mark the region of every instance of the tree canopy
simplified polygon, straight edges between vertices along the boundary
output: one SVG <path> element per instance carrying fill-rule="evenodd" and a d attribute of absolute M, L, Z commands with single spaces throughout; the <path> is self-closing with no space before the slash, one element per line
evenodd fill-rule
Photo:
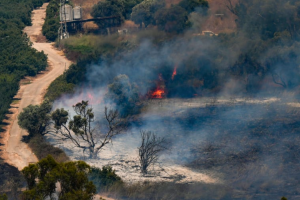
<path fill-rule="evenodd" d="M 51 0 L 49 3 L 48 7 L 47 5 L 46 16 L 45 21 L 42 28 L 42 32 L 45 37 L 49 40 L 51 41 L 55 41 L 58 36 L 59 22 L 59 1 L 57 0 Z"/>
<path fill-rule="evenodd" d="M 188 28 L 188 14 L 186 11 L 186 10 L 179 6 L 173 6 L 169 8 L 164 8 L 159 10 L 155 15 L 155 18 L 158 28 L 167 32 L 171 32 L 180 33 L 184 31 L 187 26 Z"/>
<path fill-rule="evenodd" d="M 22 172 L 24 176 L 27 183 L 27 190 L 24 191 L 22 195 L 24 200 L 39 199 L 52 198 L 58 196 L 58 200 L 67 200 L 71 199 L 80 200 L 92 200 L 94 195 L 96 191 L 96 188 L 92 182 L 88 180 L 88 175 L 90 171 L 90 166 L 83 161 L 78 161 L 62 163 L 58 163 L 50 156 L 46 157 L 35 164 L 31 164 L 23 169 Z M 58 190 L 58 183 L 60 188 Z"/>
<path fill-rule="evenodd" d="M 21 78 L 28 75 L 33 76 L 37 74 L 40 71 L 45 69 L 47 65 L 47 57 L 43 52 L 39 52 L 31 47 L 31 44 L 27 36 L 21 30 L 26 26 L 31 25 L 31 10 L 43 4 L 44 0 L 2 0 L 0 4 L 0 76 L 0 121 L 2 121 L 12 101 L 13 96 L 15 95 L 19 88 L 19 82 Z"/>
<path fill-rule="evenodd" d="M 125 6 L 124 1 L 122 0 L 104 0 L 106 1 L 101 1 L 97 3 L 99 4 L 94 5 L 91 14 L 94 18 L 101 17 L 117 16 L 121 17 L 122 20 L 124 20 Z M 106 28 L 107 26 L 104 22 L 100 21 L 96 21 L 97 25 L 102 28 Z"/>
<path fill-rule="evenodd" d="M 141 27 L 143 23 L 145 26 L 146 27 L 151 24 L 156 25 L 154 17 L 157 10 L 164 7 L 165 5 L 164 1 L 154 0 L 144 0 L 144 1 L 134 7 L 133 7 L 132 11 L 131 18 L 135 23 L 140 25 Z"/>
<path fill-rule="evenodd" d="M 202 9 L 200 10 L 204 13 L 206 13 L 208 8 L 209 8 L 209 5 L 207 0 L 182 0 L 178 5 L 185 9 L 188 13 L 194 12 L 196 8 Z"/>
<path fill-rule="evenodd" d="M 30 105 L 23 110 L 18 117 L 18 122 L 19 126 L 27 131 L 31 136 L 37 134 L 44 134 L 47 126 L 50 119 L 50 114 L 49 114 L 52 108 L 52 104 L 47 100 L 46 100 L 40 105 Z"/>
<path fill-rule="evenodd" d="M 98 2 L 95 6 L 94 4 L 91 14 L 94 17 L 101 17 L 116 16 L 120 16 L 122 20 L 127 19 L 129 19 L 132 11 L 132 8 L 136 5 L 142 2 L 142 0 L 104 0 L 106 1 L 102 1 Z M 101 27 L 106 27 L 105 23 L 101 22 L 95 22 Z"/>
<path fill-rule="evenodd" d="M 73 110 L 75 111 L 76 115 L 71 117 L 67 111 L 63 109 L 57 109 L 51 113 L 51 118 L 54 128 L 48 127 L 47 133 L 52 133 L 57 135 L 60 139 L 65 140 L 72 142 L 74 146 L 83 150 L 84 153 L 87 150 L 90 158 L 97 158 L 99 152 L 103 147 L 111 142 L 113 137 L 121 133 L 125 127 L 124 128 L 123 120 L 121 120 L 117 111 L 115 110 L 109 110 L 105 107 L 104 115 L 105 121 L 107 128 L 96 126 L 95 118 L 93 110 L 91 106 L 89 106 L 88 101 L 82 101 L 73 106 Z"/>

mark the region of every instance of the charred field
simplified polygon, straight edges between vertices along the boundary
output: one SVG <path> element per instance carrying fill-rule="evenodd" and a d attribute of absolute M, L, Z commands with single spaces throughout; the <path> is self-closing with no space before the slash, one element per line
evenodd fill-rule
<path fill-rule="evenodd" d="M 296 199 L 300 189 L 296 186 L 299 184 L 299 155 L 300 151 L 299 144 L 300 140 L 299 133 L 300 128 L 299 117 L 299 108 L 293 107 L 286 103 L 287 102 L 275 102 L 251 104 L 244 102 L 228 104 L 219 104 L 216 102 L 208 104 L 202 107 L 185 108 L 171 113 L 171 115 L 153 118 L 146 123 L 152 125 L 159 134 L 163 135 L 169 139 L 172 143 L 171 153 L 166 157 L 173 159 L 175 163 L 185 166 L 193 170 L 199 170 L 213 174 L 218 176 L 221 185 L 226 186 L 229 197 L 216 198 L 220 194 L 212 194 L 211 199 L 267 199 L 280 198 L 283 194 L 292 199 Z M 161 103 L 158 107 L 163 107 Z"/>
<path fill-rule="evenodd" d="M 299 191 L 299 179 L 300 157 L 299 136 L 300 126 L 299 119 L 300 111 L 297 102 L 292 103 L 278 98 L 243 99 L 233 98 L 217 98 L 165 99 L 146 100 L 142 113 L 132 118 L 128 131 L 114 139 L 113 145 L 100 152 L 100 159 L 94 160 L 82 157 L 81 153 L 77 153 L 65 144 L 57 145 L 65 150 L 72 159 L 83 159 L 92 165 L 100 167 L 106 165 L 112 166 L 125 182 L 130 182 L 129 185 L 150 182 L 150 186 L 144 186 L 154 189 L 165 188 L 164 194 L 170 194 L 180 189 L 185 195 L 192 194 L 181 198 L 184 199 L 242 199 L 279 199 L 283 194 L 291 199 L 298 199 Z M 155 167 L 151 168 L 151 173 L 145 177 L 138 171 L 137 148 L 140 144 L 140 130 L 151 130 L 160 136 L 166 138 L 169 142 L 168 150 L 161 155 Z M 197 194 L 200 188 L 206 188 L 201 194 Z"/>
<path fill-rule="evenodd" d="M 179 115 L 168 116 L 150 122 L 162 134 L 166 134 L 173 143 L 173 152 L 176 156 L 177 162 L 196 170 L 207 170 L 218 173 L 225 184 L 235 190 L 239 190 L 244 193 L 253 194 L 270 194 L 279 195 L 286 194 L 295 195 L 300 193 L 297 187 L 299 183 L 299 157 L 300 149 L 298 144 L 300 140 L 299 133 L 300 128 L 299 117 L 299 108 L 292 107 L 283 102 L 275 102 L 264 104 L 250 104 L 218 105 L 210 105 L 203 107 L 187 109 L 183 110 Z"/>

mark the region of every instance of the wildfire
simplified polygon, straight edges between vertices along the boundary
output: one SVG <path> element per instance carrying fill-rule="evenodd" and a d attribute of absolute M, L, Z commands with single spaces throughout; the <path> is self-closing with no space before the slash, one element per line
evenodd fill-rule
<path fill-rule="evenodd" d="M 175 66 L 173 72 L 172 76 L 172 80 L 174 80 L 174 78 L 177 74 L 177 66 Z"/>
<path fill-rule="evenodd" d="M 161 89 L 157 88 L 152 94 L 152 98 L 155 98 L 160 99 L 164 97 L 165 93 L 165 91 Z"/>
<path fill-rule="evenodd" d="M 164 80 L 162 74 L 159 74 L 158 77 L 158 81 L 157 79 L 156 86 L 157 84 L 155 91 L 152 92 L 150 96 L 152 97 L 150 98 L 159 99 L 160 99 L 165 97 L 166 93 L 164 87 L 165 89 L 165 85 Z"/>
<path fill-rule="evenodd" d="M 97 97 L 95 98 L 93 91 L 91 91 L 87 93 L 87 98 L 89 99 L 87 99 L 91 105 L 96 105 L 101 103 L 102 101 L 102 97 Z"/>

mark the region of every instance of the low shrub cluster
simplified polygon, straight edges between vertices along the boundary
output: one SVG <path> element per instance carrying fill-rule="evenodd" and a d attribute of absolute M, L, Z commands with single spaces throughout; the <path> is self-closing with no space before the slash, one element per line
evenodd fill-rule
<path fill-rule="evenodd" d="M 97 192 L 106 192 L 112 187 L 116 185 L 120 185 L 124 183 L 123 182 L 121 179 L 110 166 L 105 166 L 101 168 L 103 169 L 95 168 L 91 168 L 91 170 L 89 174 L 89 178 L 95 185 L 97 189 Z"/>
<path fill-rule="evenodd" d="M 39 160 L 40 160 L 50 155 L 58 162 L 64 162 L 69 160 L 68 156 L 66 155 L 64 151 L 56 147 L 55 147 L 48 142 L 47 142 L 43 136 L 40 135 L 36 135 L 29 139 L 28 144 Z"/>

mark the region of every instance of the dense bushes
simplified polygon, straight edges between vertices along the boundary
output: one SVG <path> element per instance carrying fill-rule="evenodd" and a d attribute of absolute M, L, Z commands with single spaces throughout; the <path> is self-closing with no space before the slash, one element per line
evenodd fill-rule
<path fill-rule="evenodd" d="M 59 1 L 57 0 L 51 0 L 48 6 L 46 11 L 46 15 L 45 22 L 42 28 L 43 35 L 50 41 L 55 41 L 58 36 L 59 20 Z"/>
<path fill-rule="evenodd" d="M 45 54 L 30 47 L 30 42 L 25 34 L 22 34 L 22 29 L 27 25 L 31 25 L 31 10 L 42 5 L 43 1 L 41 0 L 3 0 L 0 4 L 0 75 L 0 121 L 2 121 L 7 112 L 13 97 L 16 93 L 19 87 L 19 82 L 21 78 L 27 75 L 34 76 L 40 71 L 45 69 L 47 65 L 47 58 Z"/>
<path fill-rule="evenodd" d="M 0 159 L 0 200 L 5 200 L 9 199 L 7 197 L 10 199 L 18 199 L 18 196 L 20 192 L 19 189 L 21 187 L 24 185 L 24 180 L 22 176 L 22 175 L 17 168 L 6 163 L 1 159 Z M 5 193 L 8 195 L 1 195 L 1 194 Z"/>
<path fill-rule="evenodd" d="M 98 192 L 105 192 L 110 189 L 110 188 L 116 184 L 123 184 L 122 180 L 121 179 L 110 166 L 105 166 L 101 168 L 103 169 L 95 168 L 91 168 L 91 170 L 89 174 L 89 180 L 90 180 L 94 183 L 96 187 Z"/>
<path fill-rule="evenodd" d="M 49 87 L 45 96 L 47 98 L 51 101 L 53 101 L 65 93 L 69 93 L 73 91 L 75 85 L 83 84 L 86 79 L 86 70 L 89 65 L 93 63 L 97 63 L 102 58 L 108 58 L 113 57 L 116 53 L 125 49 L 129 50 L 132 47 L 128 47 L 128 41 L 123 41 L 118 39 L 118 36 L 114 35 L 105 37 L 101 36 L 88 35 L 79 38 L 75 37 L 71 37 L 61 42 L 61 47 L 65 48 L 66 56 L 70 59 L 77 60 L 77 64 L 72 64 L 68 70 L 62 75 L 55 80 Z"/>
<path fill-rule="evenodd" d="M 120 16 L 121 20 L 128 19 L 129 19 L 132 11 L 132 8 L 136 5 L 142 2 L 142 0 L 104 0 L 106 1 L 101 1 L 97 3 L 99 4 L 94 5 L 91 14 L 94 18 L 99 17 L 118 16 Z M 99 27 L 106 28 L 107 26 L 106 24 L 99 21 L 95 22 L 97 23 Z"/>
<path fill-rule="evenodd" d="M 50 155 L 35 164 L 31 164 L 27 167 L 22 170 L 22 174 L 23 174 L 27 183 L 27 190 L 24 191 L 22 195 L 22 199 L 26 200 L 39 199 L 46 199 L 48 198 L 53 199 L 54 196 L 58 196 L 58 199 L 63 200 L 77 199 L 80 200 L 89 200 L 93 199 L 96 189 L 92 182 L 88 180 L 88 174 L 90 170 L 90 166 L 83 161 L 76 161 L 72 162 L 60 163 L 56 162 Z M 58 188 L 59 186 L 59 191 L 57 194 Z"/>

